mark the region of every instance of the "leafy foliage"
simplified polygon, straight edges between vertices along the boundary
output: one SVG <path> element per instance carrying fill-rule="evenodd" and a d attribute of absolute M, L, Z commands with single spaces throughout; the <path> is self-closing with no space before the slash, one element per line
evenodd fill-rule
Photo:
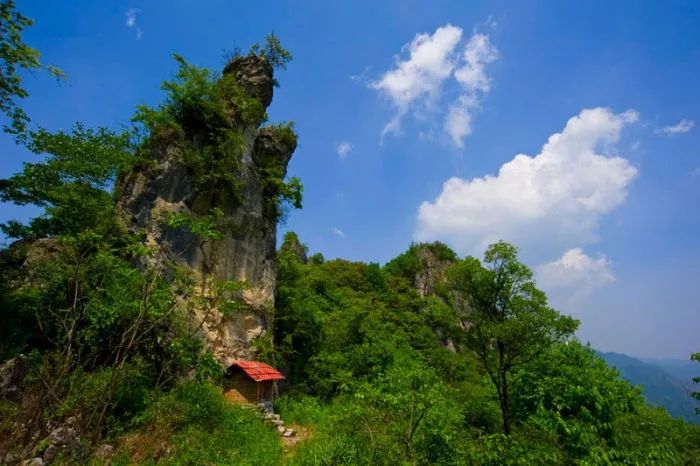
<path fill-rule="evenodd" d="M 3 421 L 0 426 L 0 449 L 24 447 L 29 438 L 16 428 L 18 419 L 31 418 L 35 436 L 48 435 L 47 427 L 73 419 L 87 445 L 105 438 L 128 440 L 129 435 L 149 437 L 151 428 L 167 436 L 172 451 L 146 452 L 124 448 L 114 463 L 125 460 L 149 461 L 165 455 L 167 464 L 277 464 L 281 450 L 275 432 L 252 415 L 225 404 L 222 393 L 210 383 L 221 376 L 221 367 L 206 350 L 198 333 L 213 308 L 226 315 L 241 311 L 241 295 L 247 288 L 246 283 L 210 280 L 200 284 L 191 272 L 166 259 L 161 250 L 149 248 L 140 236 L 125 229 L 116 205 L 120 175 L 133 168 L 148 169 L 154 144 L 177 142 L 189 169 L 200 184 L 197 189 L 235 193 L 240 179 L 241 125 L 258 125 L 265 117 L 262 103 L 246 94 L 229 76 L 217 77 L 176 57 L 181 67 L 174 81 L 165 84 L 166 102 L 157 109 L 140 108 L 136 118 L 140 132 L 90 129 L 76 123 L 71 131 L 50 132 L 42 129 L 27 132 L 22 142 L 43 160 L 25 164 L 21 172 L 0 182 L 0 200 L 39 207 L 43 212 L 25 225 L 13 221 L 1 226 L 4 233 L 21 240 L 0 252 L 0 358 L 5 359 L 21 353 L 30 354 L 31 368 L 21 400 L 2 407 Z M 222 209 L 215 208 L 201 216 L 172 211 L 161 219 L 167 228 L 187 229 L 204 242 L 222 239 Z M 288 198 L 301 205 L 301 187 L 298 180 L 285 184 L 278 173 L 270 195 L 277 206 Z M 297 144 L 291 124 L 277 128 L 284 143 Z M 68 452 L 60 461 L 72 464 L 79 459 Z M 46 438 L 35 446 L 39 454 L 50 443 Z M 172 414 L 162 419 L 160 409 Z M 204 285 L 209 293 L 197 292 Z"/>
<path fill-rule="evenodd" d="M 490 246 L 485 253 L 485 266 L 477 259 L 469 257 L 454 265 L 449 272 L 449 286 L 454 293 L 451 298 L 456 312 L 468 328 L 463 339 L 465 346 L 475 352 L 497 390 L 502 413 L 504 433 L 508 435 L 510 431 L 508 379 L 511 373 L 520 366 L 534 360 L 555 343 L 562 341 L 572 335 L 578 325 L 577 321 L 548 307 L 545 294 L 536 288 L 531 271 L 523 264 L 518 261 L 516 248 L 504 241 Z"/>
<path fill-rule="evenodd" d="M 484 263 L 472 258 L 460 259 L 442 244 L 416 244 L 384 267 L 338 260 L 308 259 L 308 249 L 293 232 L 286 234 L 279 252 L 278 295 L 275 323 L 276 345 L 290 372 L 291 389 L 275 406 L 286 421 L 300 423 L 313 431 L 313 436 L 297 446 L 289 464 L 553 464 L 693 464 L 698 429 L 645 406 L 640 394 L 593 352 L 570 336 L 577 322 L 550 309 L 542 292 L 536 288 L 529 270 L 517 260 L 514 247 L 500 242 L 489 249 Z M 502 396 L 489 371 L 500 372 L 497 340 L 505 342 L 510 435 L 503 435 Z M 433 284 L 434 293 L 421 297 L 414 288 L 417 275 L 432 277 L 442 283 Z M 645 422 L 669 429 L 669 435 L 654 443 L 646 433 Z M 497 316 L 476 309 L 478 299 L 496 303 Z M 474 334 L 477 322 L 489 336 L 491 344 L 477 345 L 483 335 Z M 447 274 L 438 273 L 433 267 L 447 267 Z M 512 342 L 517 334 L 523 341 Z"/>
<path fill-rule="evenodd" d="M 24 29 L 33 25 L 34 21 L 16 10 L 15 0 L 1 0 L 0 5 L 0 111 L 10 119 L 10 126 L 5 125 L 4 130 L 21 138 L 25 131 L 29 118 L 23 110 L 17 104 L 17 99 L 27 98 L 28 94 L 23 85 L 20 70 L 34 70 L 42 68 L 39 51 L 25 44 L 22 39 L 22 33 Z M 47 71 L 57 77 L 62 77 L 63 73 L 57 68 L 48 65 Z"/>
<path fill-rule="evenodd" d="M 610 450 L 613 437 L 613 424 L 615 420 L 634 412 L 643 403 L 639 390 L 631 388 L 628 383 L 620 379 L 617 371 L 608 367 L 592 350 L 574 341 L 553 347 L 540 358 L 518 371 L 514 381 L 513 412 L 514 416 L 556 436 L 571 456 L 581 459 L 593 452 Z"/>
<path fill-rule="evenodd" d="M 140 165 L 147 166 L 156 146 L 165 143 L 176 143 L 181 150 L 183 161 L 195 182 L 194 190 L 200 193 L 241 202 L 240 183 L 243 169 L 241 159 L 244 149 L 244 140 L 242 132 L 245 126 L 257 127 L 267 119 L 264 106 L 260 99 L 250 95 L 235 81 L 235 76 L 231 74 L 216 74 L 207 69 L 194 66 L 177 54 L 173 56 L 178 64 L 178 71 L 173 80 L 164 82 L 162 88 L 166 93 L 165 102 L 156 108 L 140 105 L 133 120 L 141 127 L 140 133 L 143 143 L 138 155 Z M 256 174 L 261 184 L 265 200 L 265 215 L 273 221 L 283 218 L 287 207 L 301 208 L 303 187 L 299 179 L 294 177 L 285 182 L 283 169 L 278 163 L 256 165 Z M 265 47 L 259 46 L 253 52 L 281 66 L 291 60 L 291 55 L 282 48 L 274 34 Z M 279 142 L 291 152 L 296 148 L 297 136 L 292 122 L 270 126 Z"/>
<path fill-rule="evenodd" d="M 218 224 L 223 215 L 223 211 L 219 208 L 213 208 L 208 215 L 200 217 L 196 217 L 186 212 L 168 212 L 165 221 L 168 227 L 175 229 L 185 227 L 200 238 L 207 240 L 218 240 L 224 237 Z"/>
<path fill-rule="evenodd" d="M 98 234 L 107 234 L 115 228 L 111 197 L 108 190 L 115 181 L 118 173 L 131 162 L 133 150 L 128 132 L 116 133 L 104 128 L 88 129 L 77 123 L 70 132 L 60 131 L 53 133 L 43 129 L 29 132 L 27 147 L 37 155 L 44 155 L 45 160 L 35 163 L 25 163 L 21 172 L 7 179 L 0 180 L 0 200 L 21 205 L 34 205 L 44 209 L 44 213 L 25 226 L 15 221 L 0 226 L 5 235 L 17 238 L 34 238 L 65 234 L 76 235 L 88 229 Z"/>
<path fill-rule="evenodd" d="M 149 170 L 160 146 L 176 149 L 196 183 L 194 190 L 236 202 L 242 173 L 243 127 L 259 126 L 266 118 L 262 103 L 245 92 L 230 75 L 219 76 L 175 56 L 179 66 L 175 79 L 164 83 L 165 102 L 156 108 L 140 107 L 135 118 L 137 131 L 116 132 L 77 125 L 70 131 L 23 130 L 26 118 L 13 99 L 26 96 L 16 71 L 39 67 L 38 53 L 21 42 L 21 31 L 32 22 L 15 11 L 14 1 L 0 2 L 0 110 L 13 118 L 26 146 L 44 160 L 26 164 L 21 172 L 0 182 L 0 200 L 39 207 L 43 212 L 27 224 L 11 221 L 1 227 L 4 233 L 19 240 L 0 254 L 0 360 L 24 353 L 31 367 L 19 401 L 0 401 L 0 449 L 22 454 L 30 438 L 33 453 L 43 453 L 49 444 L 48 427 L 73 419 L 88 449 L 106 440 L 117 447 L 111 464 L 256 464 L 371 465 L 652 464 L 697 464 L 700 430 L 644 403 L 639 392 L 572 336 L 578 322 L 551 309 L 528 268 L 518 261 L 516 247 L 502 241 L 489 247 L 483 260 L 459 257 L 443 243 L 416 244 L 384 266 L 326 258 L 310 252 L 294 233 L 287 233 L 279 252 L 276 308 L 266 310 L 275 330 L 255 340 L 253 346 L 260 358 L 284 367 L 289 375 L 287 392 L 275 405 L 287 422 L 299 424 L 310 436 L 285 457 L 276 433 L 253 412 L 228 404 L 216 383 L 223 371 L 197 335 L 210 312 L 238 313 L 247 283 L 205 281 L 165 259 L 142 238 L 124 229 L 114 203 L 120 173 L 133 168 Z M 298 178 L 286 179 L 269 154 L 255 154 L 261 158 L 255 173 L 266 201 L 263 214 L 273 222 L 283 218 L 286 206 L 301 207 L 302 187 Z M 222 239 L 221 209 L 193 215 L 173 211 L 161 219 L 169 229 L 187 229 L 204 242 Z M 291 58 L 273 33 L 250 51 L 283 69 Z M 292 124 L 268 127 L 273 141 L 293 150 L 298 140 Z M 66 452 L 56 463 L 75 464 L 87 457 Z"/>
<path fill-rule="evenodd" d="M 273 67 L 278 68 L 286 69 L 287 64 L 292 60 L 292 56 L 290 52 L 283 47 L 279 39 L 274 33 L 274 32 L 266 36 L 264 44 L 254 44 L 250 49 L 249 53 L 265 57 L 267 60 Z"/>
<path fill-rule="evenodd" d="M 198 383 L 190 381 L 181 383 L 172 390 L 154 400 L 138 419 L 138 427 L 130 434 L 124 437 L 116 456 L 115 464 L 132 464 L 137 463 L 175 465 L 210 464 L 225 465 L 280 465 L 281 449 L 276 433 L 269 429 L 254 412 L 230 404 L 222 397 L 219 388 L 209 383 Z"/>
<path fill-rule="evenodd" d="M 248 95 L 241 87 L 237 85 L 233 76 L 225 75 L 221 76 L 205 68 L 201 68 L 191 64 L 178 54 L 172 55 L 178 65 L 178 70 L 173 80 L 164 82 L 161 87 L 166 93 L 165 102 L 156 108 L 139 106 L 133 121 L 141 124 L 149 131 L 154 132 L 162 126 L 177 126 L 188 131 L 188 137 L 197 136 L 209 141 L 216 140 L 217 133 L 235 123 L 258 125 L 267 118 L 262 103 L 257 99 Z M 231 112 L 235 107 L 236 113 L 232 118 Z"/>

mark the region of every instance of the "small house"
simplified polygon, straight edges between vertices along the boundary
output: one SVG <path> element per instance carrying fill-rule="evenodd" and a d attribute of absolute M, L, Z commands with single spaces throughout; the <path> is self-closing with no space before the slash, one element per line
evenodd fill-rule
<path fill-rule="evenodd" d="M 278 391 L 277 385 L 277 381 L 285 378 L 281 373 L 272 367 L 262 362 L 255 361 L 237 360 L 229 367 L 224 376 L 223 387 L 224 385 L 224 394 L 230 401 L 238 403 L 251 403 L 255 404 L 262 403 L 268 404 L 272 402 Z"/>

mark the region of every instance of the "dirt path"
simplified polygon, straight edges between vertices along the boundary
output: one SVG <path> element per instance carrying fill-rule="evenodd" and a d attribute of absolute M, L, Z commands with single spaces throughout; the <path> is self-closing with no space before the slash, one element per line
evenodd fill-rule
<path fill-rule="evenodd" d="M 293 424 L 289 427 L 295 432 L 295 435 L 290 437 L 280 437 L 283 445 L 284 451 L 284 455 L 286 458 L 290 457 L 294 455 L 297 444 L 309 438 L 312 434 L 311 430 L 301 425 L 297 424 Z"/>

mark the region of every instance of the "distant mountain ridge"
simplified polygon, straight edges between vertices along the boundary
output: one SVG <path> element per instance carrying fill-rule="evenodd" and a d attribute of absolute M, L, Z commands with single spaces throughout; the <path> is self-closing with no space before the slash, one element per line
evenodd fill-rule
<path fill-rule="evenodd" d="M 670 359 L 653 360 L 649 359 L 643 360 L 619 353 L 609 352 L 598 352 L 599 356 L 603 358 L 609 365 L 617 368 L 620 372 L 622 377 L 634 385 L 640 385 L 644 395 L 648 402 L 654 405 L 663 406 L 672 416 L 684 419 L 695 424 L 700 424 L 700 415 L 695 414 L 695 408 L 700 407 L 700 402 L 691 397 L 690 392 L 698 388 L 693 387 L 692 377 L 700 376 L 700 365 L 692 361 L 686 361 Z"/>

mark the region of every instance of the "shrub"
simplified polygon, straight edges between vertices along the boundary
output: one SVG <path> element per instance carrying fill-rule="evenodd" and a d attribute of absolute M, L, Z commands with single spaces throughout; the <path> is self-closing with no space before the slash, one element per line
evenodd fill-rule
<path fill-rule="evenodd" d="M 124 438 L 122 448 L 119 454 L 131 464 L 154 461 L 166 465 L 196 465 L 205 464 L 228 465 L 276 465 L 280 463 L 282 451 L 278 436 L 269 426 L 265 425 L 255 411 L 231 404 L 223 396 L 220 388 L 208 382 L 185 381 L 153 401 L 141 419 L 142 425 L 135 436 Z M 165 448 L 159 441 L 167 442 Z"/>

